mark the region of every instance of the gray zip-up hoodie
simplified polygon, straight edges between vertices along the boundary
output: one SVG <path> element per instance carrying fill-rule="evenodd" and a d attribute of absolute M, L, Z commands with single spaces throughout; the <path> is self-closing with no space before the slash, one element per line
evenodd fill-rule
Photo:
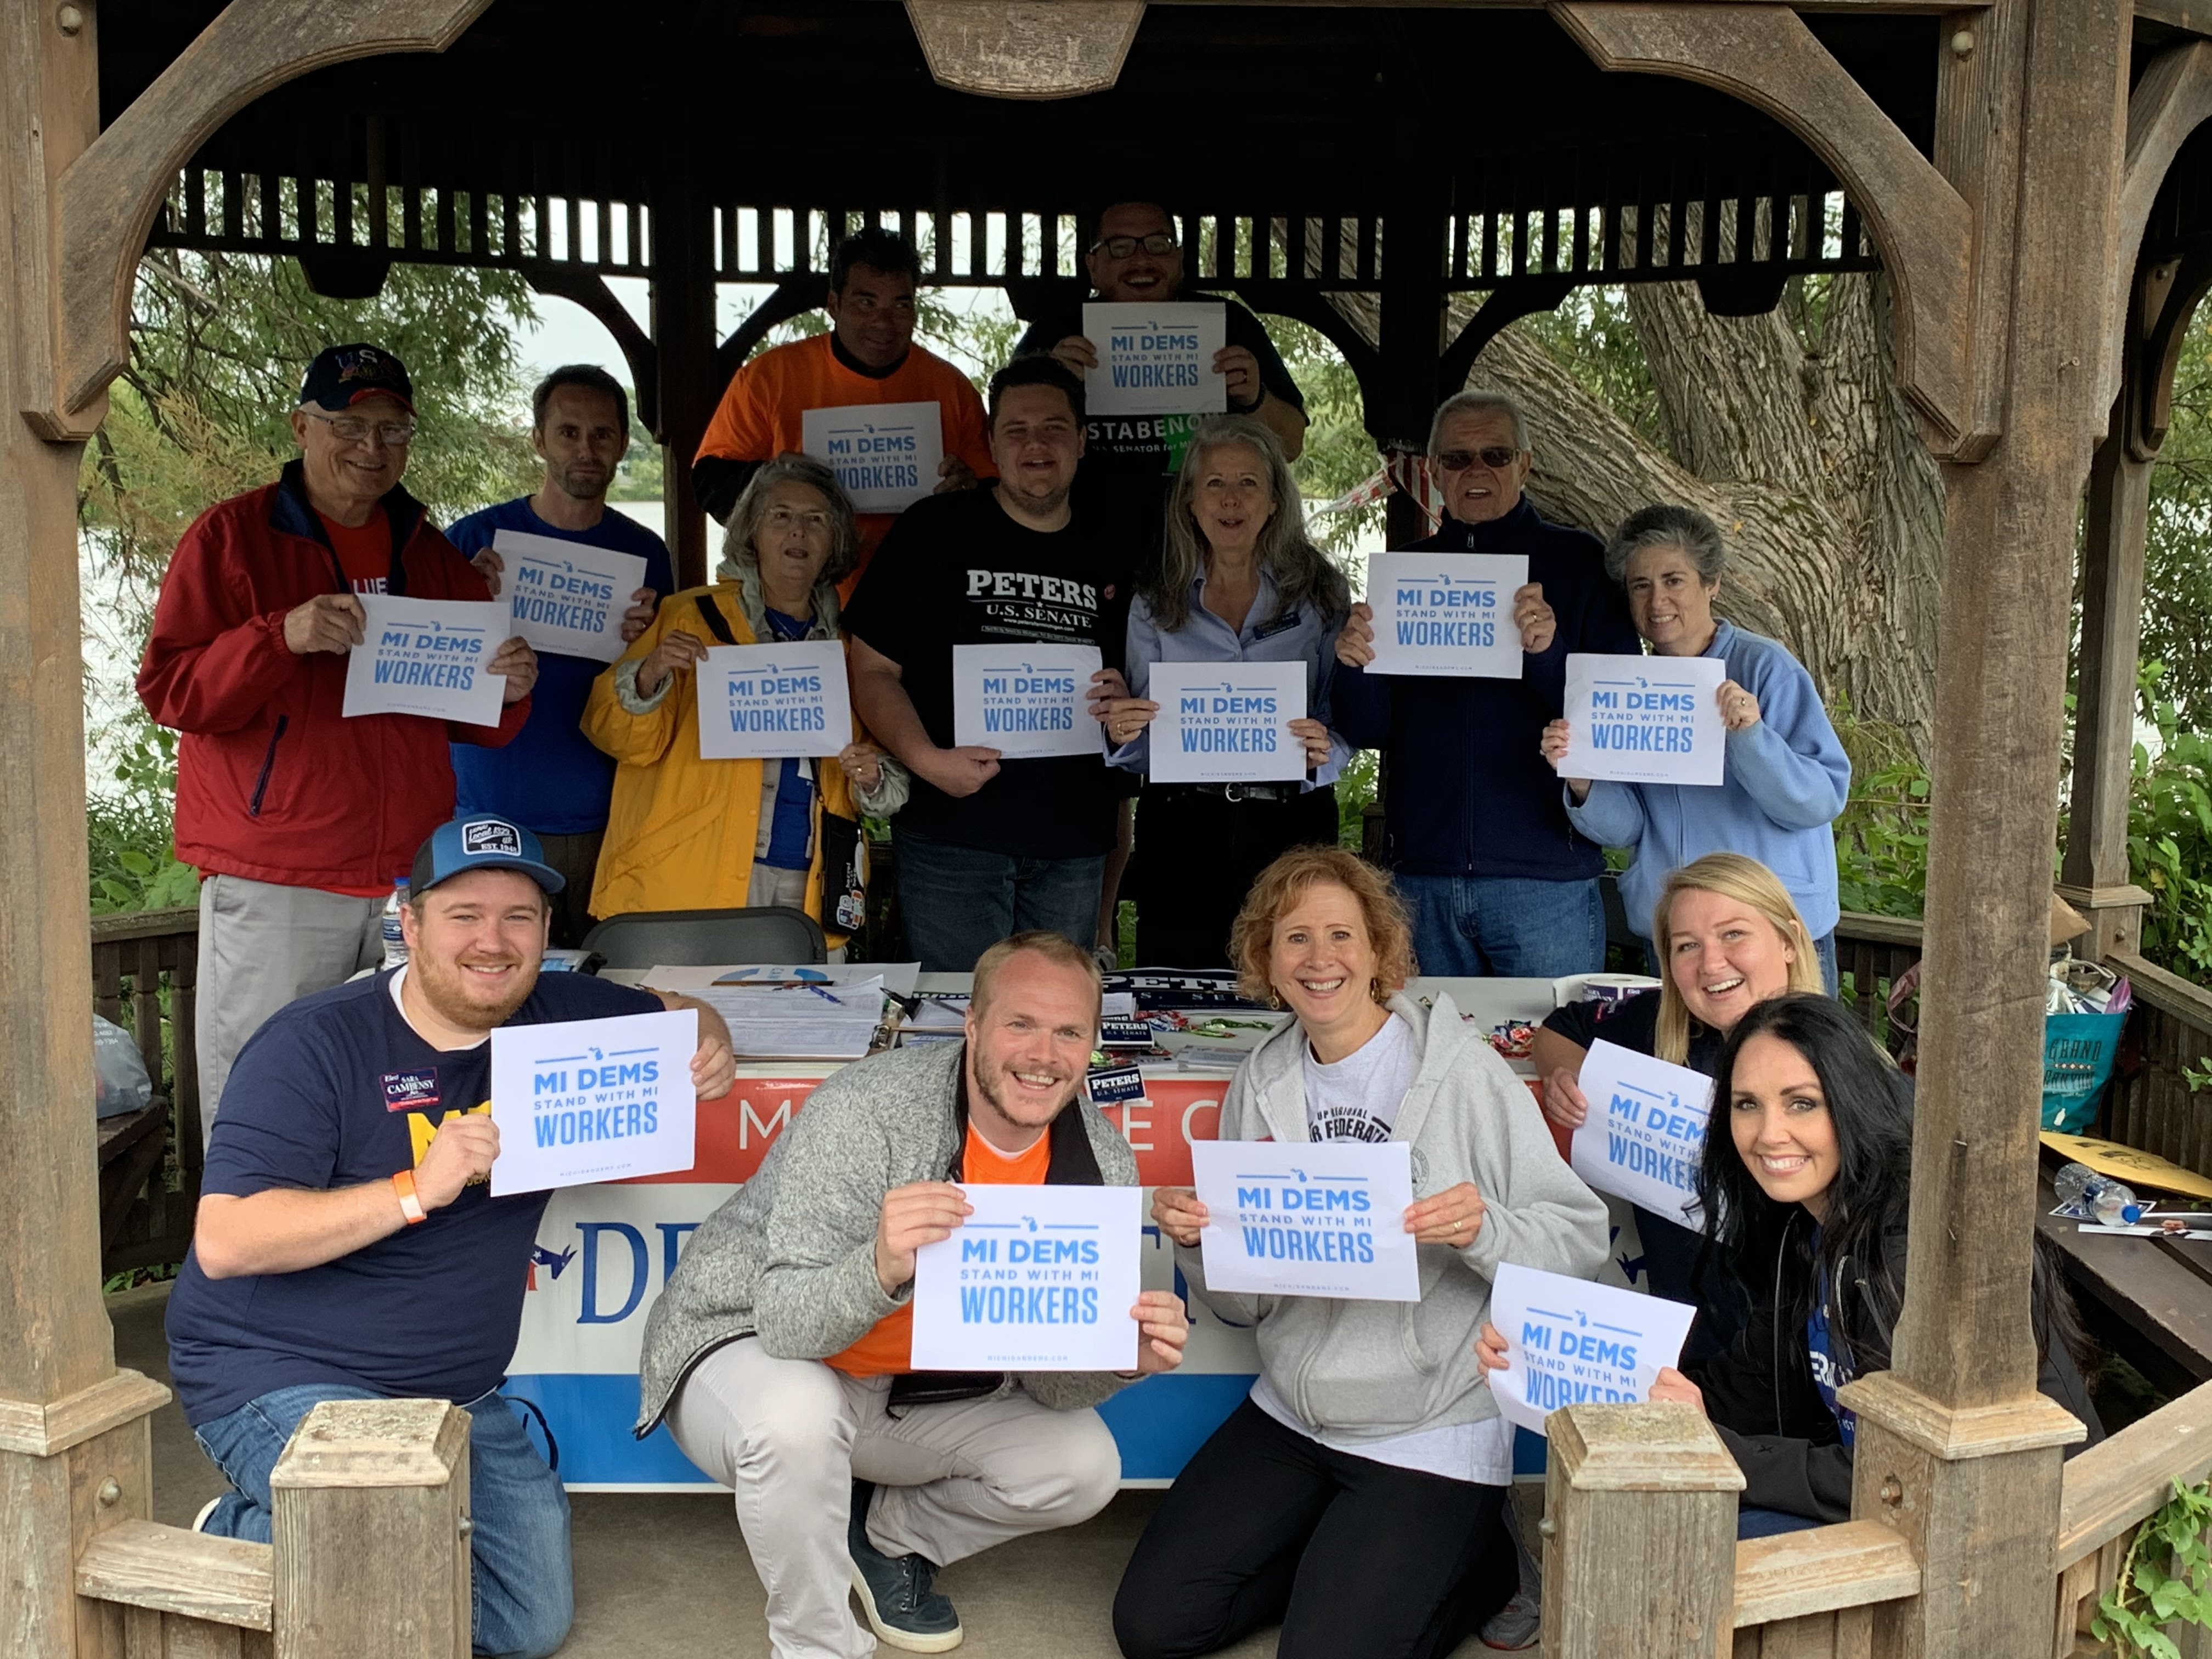
<path fill-rule="evenodd" d="M 959 1106 L 966 1043 L 950 1042 L 891 1051 L 841 1068 L 817 1088 L 791 1120 L 754 1175 L 697 1229 L 647 1319 L 641 1343 L 640 1437 L 652 1431 L 690 1368 L 716 1346 L 756 1334 L 769 1353 L 786 1358 L 822 1358 L 841 1352 L 911 1297 L 911 1283 L 886 1296 L 875 1275 L 874 1249 L 884 1195 L 899 1185 L 945 1179 L 964 1147 Z M 1088 1102 L 1077 1098 L 1054 1122 L 1054 1169 L 1059 1171 L 1066 1138 L 1085 1141 L 1104 1185 L 1135 1185 L 1136 1161 L 1126 1139 Z M 1055 1372 L 1018 1375 L 1009 1382 L 1054 1410 L 1093 1406 L 1127 1383 L 1112 1374 Z"/>
<path fill-rule="evenodd" d="M 1273 1390 L 1304 1423 L 1336 1438 L 1376 1440 L 1493 1417 L 1498 1410 L 1472 1352 L 1498 1265 L 1505 1261 L 1587 1279 L 1597 1273 L 1609 1245 L 1605 1205 L 1562 1161 L 1530 1091 L 1443 994 L 1427 1009 L 1401 992 L 1389 1006 L 1413 1028 L 1421 1060 L 1394 1122 L 1392 1139 L 1411 1142 L 1414 1194 L 1419 1199 L 1471 1181 L 1486 1201 L 1481 1227 L 1466 1246 L 1419 1245 L 1421 1299 L 1415 1303 L 1242 1294 L 1208 1289 L 1199 1249 L 1177 1247 L 1176 1261 L 1193 1291 L 1227 1322 L 1255 1326 L 1261 1364 Z M 1270 1033 L 1232 1079 L 1220 1112 L 1221 1139 L 1310 1140 L 1304 1082 L 1304 1031 L 1294 1020 Z"/>

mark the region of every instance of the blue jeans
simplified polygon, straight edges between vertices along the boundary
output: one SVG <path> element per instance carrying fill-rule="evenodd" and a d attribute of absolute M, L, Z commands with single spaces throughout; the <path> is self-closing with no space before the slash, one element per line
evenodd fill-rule
<path fill-rule="evenodd" d="M 1740 1507 L 1736 1535 L 1740 1540 L 1774 1536 L 1795 1531 L 1810 1529 L 1826 1524 L 1815 1519 L 1775 1510 L 1758 1507 Z"/>
<path fill-rule="evenodd" d="M 1088 951 L 1096 945 L 1104 855 L 1064 859 L 1025 857 L 969 848 L 901 830 L 893 823 L 899 897 L 908 951 L 926 972 L 970 972 L 985 949 L 1018 931 L 1043 930 L 1060 933 Z"/>
<path fill-rule="evenodd" d="M 1559 977 L 1603 970 L 1607 938 L 1603 907 L 1597 879 L 1559 881 L 1504 878 L 1457 878 L 1400 873 L 1393 878 L 1412 912 L 1419 972 L 1425 975 L 1453 977 Z"/>
<path fill-rule="evenodd" d="M 573 1619 L 568 1502 L 562 1485 L 530 1441 L 521 1418 L 495 1390 L 470 1403 L 470 1497 L 473 1650 L 477 1654 L 541 1659 L 561 1647 Z M 331 1400 L 370 1400 L 382 1396 L 350 1385 L 315 1383 L 280 1388 L 196 1429 L 194 1437 L 234 1489 L 220 1498 L 202 1528 L 208 1534 L 270 1542 L 273 1518 L 270 1480 L 273 1468 L 299 1424 L 316 1403 Z"/>

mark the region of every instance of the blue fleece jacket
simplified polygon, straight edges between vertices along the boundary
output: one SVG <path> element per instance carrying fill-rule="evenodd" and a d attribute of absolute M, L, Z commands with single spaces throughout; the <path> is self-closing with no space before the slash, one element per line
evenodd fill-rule
<path fill-rule="evenodd" d="M 1620 588 L 1604 574 L 1601 544 L 1587 532 L 1545 521 L 1525 499 L 1499 520 L 1471 526 L 1447 517 L 1440 532 L 1408 550 L 1528 555 L 1530 581 L 1539 586 L 1559 620 L 1554 641 L 1546 652 L 1524 656 L 1522 679 L 1392 676 L 1335 665 L 1331 690 L 1331 724 L 1353 747 L 1382 749 L 1387 765 L 1384 862 L 1410 875 L 1577 880 L 1595 878 L 1602 866 L 1598 848 L 1575 831 L 1561 804 L 1559 781 L 1540 753 L 1542 728 L 1562 712 L 1566 658 L 1571 653 L 1630 653 L 1640 649 Z"/>
<path fill-rule="evenodd" d="M 1809 674 L 1784 647 L 1723 620 L 1703 657 L 1725 660 L 1728 677 L 1759 700 L 1760 720 L 1725 737 L 1723 782 L 1717 787 L 1595 782 L 1583 805 L 1568 810 L 1576 829 L 1601 845 L 1634 848 L 1634 860 L 1620 878 L 1621 897 L 1632 927 L 1648 937 L 1658 890 L 1668 872 L 1709 852 L 1730 851 L 1757 859 L 1780 878 L 1815 939 L 1834 929 L 1839 915 L 1832 822 L 1847 801 L 1851 767 Z"/>

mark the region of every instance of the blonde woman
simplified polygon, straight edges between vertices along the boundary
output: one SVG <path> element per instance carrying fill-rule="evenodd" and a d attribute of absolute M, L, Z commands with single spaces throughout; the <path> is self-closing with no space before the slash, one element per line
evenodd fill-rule
<path fill-rule="evenodd" d="M 1581 1126 L 1589 1109 L 1577 1079 L 1589 1043 L 1598 1038 L 1711 1075 L 1727 1035 L 1755 1005 L 1787 992 L 1823 992 L 1822 971 L 1806 925 L 1780 878 L 1759 861 L 1734 853 L 1715 853 L 1674 870 L 1663 880 L 1654 908 L 1651 933 L 1664 968 L 1660 990 L 1638 993 L 1616 1004 L 1580 1001 L 1553 1012 L 1536 1034 L 1532 1059 L 1543 1082 L 1543 1109 L 1551 1121 L 1568 1129 Z M 1704 1308 L 1691 1347 L 1700 1356 L 1725 1343 L 1741 1319 L 1741 1301 L 1726 1285 L 1699 1285 L 1701 1235 L 1639 1206 L 1636 1211 L 1649 1288 L 1657 1295 Z"/>

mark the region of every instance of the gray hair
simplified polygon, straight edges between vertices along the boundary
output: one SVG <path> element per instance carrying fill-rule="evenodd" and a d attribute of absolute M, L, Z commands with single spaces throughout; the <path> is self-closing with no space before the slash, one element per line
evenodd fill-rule
<path fill-rule="evenodd" d="M 1446 421 L 1455 415 L 1502 416 L 1510 425 L 1514 449 L 1526 453 L 1529 448 L 1525 419 L 1517 403 L 1503 392 L 1470 388 L 1455 393 L 1440 404 L 1433 416 L 1427 451 L 1431 457 L 1440 453 L 1441 433 Z"/>
<path fill-rule="evenodd" d="M 1349 613 L 1349 586 L 1343 574 L 1311 541 L 1305 528 L 1302 498 L 1278 439 L 1267 426 L 1244 415 L 1214 415 L 1200 419 L 1188 443 L 1168 503 L 1163 556 L 1158 581 L 1142 594 L 1155 623 L 1163 633 L 1177 632 L 1189 622 L 1192 583 L 1206 562 L 1209 549 L 1192 516 L 1191 505 L 1210 451 L 1241 442 L 1258 453 L 1267 473 L 1274 510 L 1258 534 L 1255 562 L 1271 575 L 1276 586 L 1277 615 L 1289 614 L 1304 603 L 1313 603 L 1327 623 Z"/>
<path fill-rule="evenodd" d="M 860 538 L 854 508 L 832 470 L 822 461 L 798 452 L 787 452 L 758 465 L 729 514 L 723 550 L 723 565 L 757 568 L 757 553 L 752 543 L 767 513 L 769 494 L 779 483 L 796 483 L 814 489 L 825 499 L 830 515 L 831 549 L 819 580 L 835 584 L 848 575 L 858 566 Z"/>
<path fill-rule="evenodd" d="M 1607 574 L 1616 582 L 1625 582 L 1628 565 L 1635 554 L 1649 547 L 1677 546 L 1689 557 L 1703 585 L 1709 586 L 1720 579 L 1726 561 L 1721 532 L 1713 520 L 1700 511 L 1686 506 L 1662 503 L 1641 507 L 1624 520 L 1605 549 L 1604 563 Z"/>

